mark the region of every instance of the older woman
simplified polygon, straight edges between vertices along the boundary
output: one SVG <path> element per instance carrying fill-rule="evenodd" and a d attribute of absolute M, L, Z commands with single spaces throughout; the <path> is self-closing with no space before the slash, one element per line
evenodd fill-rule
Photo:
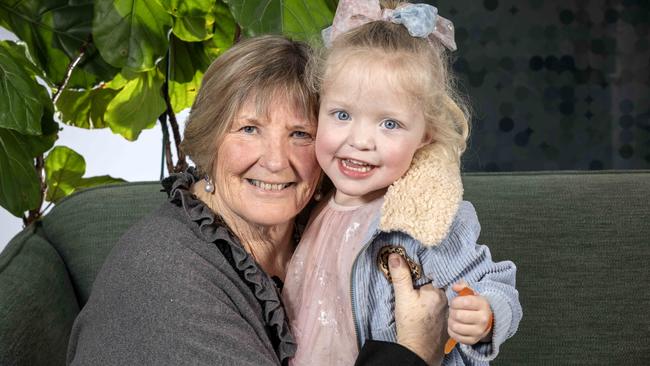
<path fill-rule="evenodd" d="M 216 60 L 205 74 L 201 90 L 193 106 L 182 146 L 198 167 L 162 181 L 170 200 L 129 230 L 111 252 L 96 280 L 89 300 L 73 326 L 67 363 L 78 365 L 190 364 L 279 365 L 293 355 L 295 348 L 279 296 L 283 279 L 299 233 L 294 219 L 307 205 L 318 184 L 321 174 L 314 155 L 313 139 L 316 129 L 317 96 L 309 91 L 304 74 L 310 50 L 303 44 L 275 36 L 265 36 L 241 42 Z M 445 328 L 444 319 L 446 300 L 442 292 L 431 288 L 414 290 L 405 264 L 398 261 L 393 274 L 397 299 L 396 312 L 399 344 L 369 342 L 362 348 L 358 364 L 417 364 L 439 362 Z M 433 316 L 442 321 L 422 321 Z"/>

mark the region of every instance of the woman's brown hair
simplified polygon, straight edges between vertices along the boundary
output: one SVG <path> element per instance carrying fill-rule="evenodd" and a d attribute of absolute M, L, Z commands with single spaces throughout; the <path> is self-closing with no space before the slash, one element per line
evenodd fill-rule
<path fill-rule="evenodd" d="M 316 121 L 318 108 L 318 95 L 310 89 L 305 73 L 307 63 L 311 56 L 311 48 L 304 43 L 290 40 L 284 37 L 268 35 L 244 40 L 234 46 L 213 62 L 204 75 L 201 87 L 192 107 L 184 132 L 184 137 L 181 147 L 197 166 L 200 172 L 211 176 L 219 145 L 239 110 L 250 98 L 254 98 L 258 111 L 262 115 L 266 115 L 275 98 L 283 98 L 294 104 L 295 110 L 301 113 L 305 119 Z"/>

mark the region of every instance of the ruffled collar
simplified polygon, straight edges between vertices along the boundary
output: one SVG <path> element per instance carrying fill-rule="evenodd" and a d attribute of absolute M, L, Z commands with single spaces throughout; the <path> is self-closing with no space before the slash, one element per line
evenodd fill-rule
<path fill-rule="evenodd" d="M 241 278 L 251 290 L 263 309 L 263 318 L 266 324 L 267 331 L 272 342 L 277 356 L 282 364 L 287 359 L 295 354 L 296 344 L 290 332 L 286 315 L 280 299 L 280 295 L 274 282 L 245 250 L 236 236 L 230 230 L 221 217 L 217 215 L 203 202 L 190 192 L 190 188 L 197 181 L 201 179 L 194 168 L 190 167 L 186 172 L 174 174 L 162 180 L 163 190 L 168 194 L 170 202 L 182 208 L 190 220 L 198 227 L 198 232 L 204 241 L 217 244 L 221 248 L 225 242 L 231 253 L 229 260 Z"/>

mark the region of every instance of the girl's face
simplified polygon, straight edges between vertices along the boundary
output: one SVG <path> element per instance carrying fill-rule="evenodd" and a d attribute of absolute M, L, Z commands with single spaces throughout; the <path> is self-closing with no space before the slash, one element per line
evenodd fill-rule
<path fill-rule="evenodd" d="M 371 200 L 385 193 L 387 187 L 402 176 L 408 170 L 415 152 L 431 140 L 426 130 L 424 115 L 422 109 L 399 84 L 387 65 L 376 62 L 358 62 L 349 62 L 326 75 L 319 113 L 319 119 L 316 142 L 316 156 L 323 170 L 332 181 L 337 190 L 334 199 L 338 204 L 349 205 L 357 205 Z"/>

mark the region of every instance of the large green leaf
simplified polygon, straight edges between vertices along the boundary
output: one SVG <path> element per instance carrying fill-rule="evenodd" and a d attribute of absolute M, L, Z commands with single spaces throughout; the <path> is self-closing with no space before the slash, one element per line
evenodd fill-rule
<path fill-rule="evenodd" d="M 198 41 L 202 41 L 211 38 L 213 33 L 212 29 L 215 19 L 215 0 L 158 0 L 159 2 L 166 11 L 174 16 L 173 33 L 180 39 L 191 42 Z"/>
<path fill-rule="evenodd" d="M 209 65 L 210 61 L 201 43 L 192 43 L 184 42 L 173 36 L 170 43 L 170 62 L 171 64 L 168 84 L 170 99 L 174 112 L 177 113 L 191 106 L 199 89 L 204 72 Z"/>
<path fill-rule="evenodd" d="M 168 45 L 168 34 L 172 26 L 172 16 L 165 11 L 158 2 L 151 0 L 96 0 L 93 23 L 93 38 L 103 58 L 112 65 L 120 68 L 127 67 L 137 71 L 143 71 L 153 69 L 158 61 L 165 55 Z"/>
<path fill-rule="evenodd" d="M 25 146 L 28 150 L 32 158 L 34 158 L 44 153 L 52 147 L 54 143 L 58 138 L 59 125 L 54 120 L 53 113 L 54 115 L 54 107 L 49 99 L 47 92 L 43 88 L 41 95 L 41 100 L 43 101 L 44 111 L 41 121 L 41 126 L 42 136 L 29 136 L 30 138 L 23 137 L 22 140 Z"/>
<path fill-rule="evenodd" d="M 67 89 L 62 92 L 57 102 L 57 107 L 60 114 L 61 121 L 69 125 L 89 129 L 105 128 L 106 124 L 104 118 L 104 114 L 110 101 L 118 94 L 118 91 L 107 88 L 97 88 L 89 90 L 73 90 Z"/>
<path fill-rule="evenodd" d="M 84 158 L 70 148 L 63 146 L 58 146 L 51 150 L 45 159 L 45 166 L 47 190 L 46 199 L 51 202 L 56 202 L 62 198 L 72 193 L 85 172 L 86 166 Z"/>
<path fill-rule="evenodd" d="M 298 39 L 308 40 L 319 34 L 321 30 L 330 24 L 334 16 L 327 0 L 225 0 L 229 5 L 234 17 L 248 35 L 252 36 L 269 33 L 286 34 Z"/>
<path fill-rule="evenodd" d="M 104 117 L 106 122 L 114 133 L 118 133 L 130 141 L 136 140 L 143 129 L 150 128 L 154 126 L 158 117 L 166 108 L 164 100 L 161 93 L 161 89 L 164 79 L 158 70 L 152 70 L 147 72 L 139 73 L 135 78 L 128 80 L 124 86 L 110 102 L 107 107 Z"/>
<path fill-rule="evenodd" d="M 10 41 L 0 41 L 0 47 L 2 47 L 24 68 L 26 72 L 33 76 L 36 76 L 45 79 L 46 77 L 44 71 L 39 67 L 35 64 L 28 51 L 24 44 L 21 44 Z"/>
<path fill-rule="evenodd" d="M 335 13 L 338 4 L 338 0 L 326 0 L 324 1 L 332 13 Z"/>
<path fill-rule="evenodd" d="M 107 184 L 120 183 L 125 180 L 106 175 L 87 178 L 82 178 L 86 168 L 86 164 L 83 157 L 68 147 L 62 146 L 56 146 L 48 155 L 45 160 L 46 183 L 48 187 L 46 199 L 51 202 L 56 202 L 80 188 L 87 188 Z"/>
<path fill-rule="evenodd" d="M 0 90 L 0 127 L 15 130 L 23 134 L 39 135 L 42 133 L 40 124 L 43 113 L 43 106 L 39 96 L 43 87 L 38 84 L 33 76 L 29 74 L 25 67 L 31 63 L 26 57 L 16 58 L 20 56 L 13 42 L 3 41 L 0 44 Z"/>
<path fill-rule="evenodd" d="M 58 125 L 53 119 L 53 112 L 51 102 L 48 106 L 46 103 L 41 121 L 42 136 L 32 135 L 24 135 L 12 130 L 0 128 L 0 170 L 4 174 L 0 174 L 0 205 L 4 206 L 14 215 L 20 217 L 26 211 L 38 208 L 41 201 L 40 190 L 40 182 L 34 168 L 34 158 L 50 149 L 58 137 Z M 47 101 L 47 93 L 43 90 L 44 95 Z"/>
<path fill-rule="evenodd" d="M 204 16 L 207 14 L 211 13 L 215 0 L 157 0 L 166 11 L 173 15 L 178 17 L 187 16 Z"/>
<path fill-rule="evenodd" d="M 68 85 L 71 87 L 84 88 L 90 88 L 98 84 L 103 81 L 109 81 L 121 70 L 114 67 L 108 63 L 103 59 L 94 43 L 87 43 L 85 50 L 85 54 L 78 65 L 74 70 L 71 81 Z M 95 77 L 96 81 L 90 82 L 90 78 L 85 77 L 85 71 L 87 71 Z M 80 82 L 76 80 L 83 80 Z"/>
<path fill-rule="evenodd" d="M 232 46 L 234 40 L 237 23 L 233 17 L 228 6 L 221 1 L 217 1 L 215 4 L 215 20 L 213 37 L 203 43 L 205 48 L 206 53 L 211 60 L 215 59 Z"/>
<path fill-rule="evenodd" d="M 0 4 L 0 23 L 27 44 L 30 53 L 37 65 L 45 71 L 46 81 L 51 85 L 60 85 L 64 78 L 68 65 L 79 55 L 82 45 L 90 40 L 91 22 L 93 11 L 93 0 L 50 0 L 46 1 L 30 0 L 3 0 Z M 69 83 L 70 86 L 92 86 L 96 81 L 96 77 L 83 70 L 87 70 L 105 79 L 110 78 L 115 72 L 100 57 L 96 57 L 97 53 L 91 45 L 86 51 L 86 55 L 80 65 L 83 69 L 76 69 Z"/>
<path fill-rule="evenodd" d="M 37 208 L 40 203 L 40 183 L 34 165 L 34 161 L 32 153 L 39 145 L 40 136 L 33 136 L 23 135 L 13 130 L 0 128 L 0 172 L 0 205 L 17 217 L 21 217 L 25 211 Z"/>
<path fill-rule="evenodd" d="M 186 16 L 174 18 L 173 33 L 183 40 L 192 42 L 205 40 L 211 38 L 213 34 L 212 30 L 214 22 L 214 17 L 200 17 Z"/>

